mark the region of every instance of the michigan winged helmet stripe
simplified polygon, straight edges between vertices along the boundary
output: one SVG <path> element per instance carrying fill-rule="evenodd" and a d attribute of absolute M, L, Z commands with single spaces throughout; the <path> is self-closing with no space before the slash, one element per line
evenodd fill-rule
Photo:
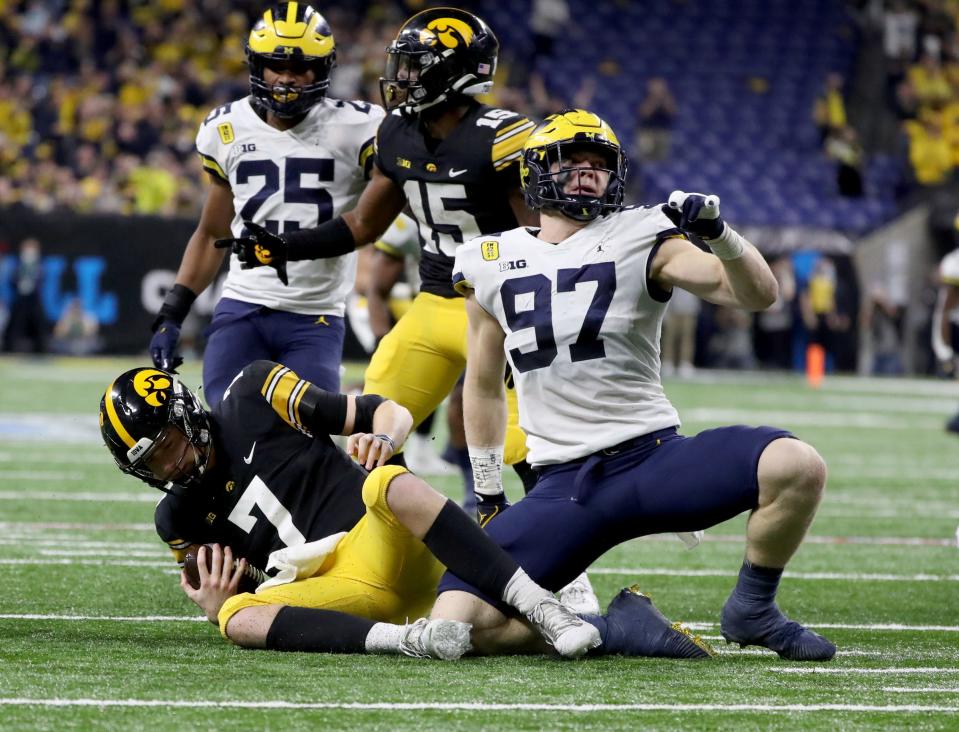
<path fill-rule="evenodd" d="M 306 3 L 290 2 L 286 4 L 284 17 L 275 17 L 272 9 L 267 10 L 262 17 L 263 23 L 254 27 L 248 40 L 248 46 L 251 52 L 261 54 L 312 57 L 326 57 L 333 51 L 335 46 L 334 39 L 325 20 Z M 282 11 L 282 5 L 276 9 Z"/>
<path fill-rule="evenodd" d="M 277 365 L 270 372 L 264 381 L 261 392 L 277 414 L 292 427 L 306 434 L 310 434 L 308 429 L 301 422 L 299 411 L 299 405 L 309 385 L 305 380 L 301 379 L 291 370 L 281 365 Z"/>

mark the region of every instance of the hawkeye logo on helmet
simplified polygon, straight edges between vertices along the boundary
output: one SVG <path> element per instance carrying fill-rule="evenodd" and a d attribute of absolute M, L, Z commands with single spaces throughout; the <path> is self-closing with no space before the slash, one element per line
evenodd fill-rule
<path fill-rule="evenodd" d="M 137 373 L 134 378 L 133 384 L 135 392 L 144 399 L 146 403 L 154 407 L 158 407 L 165 403 L 169 397 L 169 391 L 172 385 L 172 381 L 169 376 L 159 370 L 145 369 Z"/>
<path fill-rule="evenodd" d="M 462 43 L 469 45 L 473 37 L 473 32 L 469 25 L 462 20 L 451 18 L 438 18 L 429 22 L 426 27 L 420 32 L 419 41 L 425 45 L 434 46 L 438 42 L 447 48 L 457 48 Z"/>

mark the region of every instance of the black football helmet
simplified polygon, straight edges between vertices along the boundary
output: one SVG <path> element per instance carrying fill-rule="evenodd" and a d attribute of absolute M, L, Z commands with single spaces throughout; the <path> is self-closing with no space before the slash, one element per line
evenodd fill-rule
<path fill-rule="evenodd" d="M 566 216 L 578 221 L 590 221 L 600 216 L 622 208 L 628 164 L 627 158 L 610 126 L 598 116 L 585 110 L 567 109 L 550 116 L 534 129 L 524 144 L 520 168 L 521 183 L 527 206 L 533 210 L 554 209 Z M 574 169 L 563 168 L 562 161 L 567 160 L 572 152 L 585 149 L 598 153 L 605 159 L 609 179 L 604 195 L 598 198 L 563 193 L 563 184 Z M 558 166 L 558 170 L 551 170 L 554 164 Z"/>
<path fill-rule="evenodd" d="M 308 4 L 299 2 L 282 2 L 264 12 L 250 32 L 246 48 L 246 53 L 249 66 L 252 100 L 256 106 L 281 118 L 292 118 L 305 114 L 326 95 L 330 82 L 330 74 L 335 65 L 335 44 L 331 29 L 324 17 Z M 268 85 L 264 78 L 264 68 L 272 61 L 307 65 L 314 70 L 315 78 L 313 83 L 306 86 Z"/>
<path fill-rule="evenodd" d="M 122 472 L 133 475 L 164 492 L 178 493 L 200 484 L 211 454 L 210 417 L 195 395 L 181 383 L 175 374 L 150 367 L 132 369 L 122 374 L 109 385 L 100 403 L 99 418 L 102 437 Z M 195 467 L 188 475 L 178 478 L 175 483 L 163 480 L 150 471 L 145 462 L 162 434 L 171 426 L 183 432 L 195 453 Z"/>
<path fill-rule="evenodd" d="M 499 45 L 492 31 L 482 19 L 464 10 L 441 7 L 422 11 L 406 21 L 388 48 L 385 75 L 380 80 L 381 97 L 387 111 L 400 108 L 417 114 L 456 95 L 475 96 L 489 91 L 493 83 Z"/>

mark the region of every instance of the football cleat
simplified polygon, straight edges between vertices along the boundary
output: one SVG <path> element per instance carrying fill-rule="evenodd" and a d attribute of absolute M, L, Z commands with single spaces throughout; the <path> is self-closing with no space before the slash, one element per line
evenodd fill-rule
<path fill-rule="evenodd" d="M 600 613 L 600 605 L 586 572 L 583 572 L 571 582 L 561 589 L 557 594 L 559 601 L 577 615 L 594 615 Z"/>
<path fill-rule="evenodd" d="M 601 638 L 598 629 L 571 612 L 554 597 L 548 596 L 539 601 L 526 616 L 548 642 L 562 657 L 575 658 L 585 655 L 590 649 L 600 646 Z"/>
<path fill-rule="evenodd" d="M 621 591 L 610 604 L 606 615 L 601 617 L 594 616 L 591 622 L 596 622 L 599 628 L 604 625 L 602 655 L 698 659 L 712 657 L 716 654 L 706 641 L 694 635 L 680 623 L 671 623 L 655 606 L 650 598 L 634 585 Z"/>
<path fill-rule="evenodd" d="M 403 638 L 400 643 L 399 649 L 402 654 L 413 657 L 446 660 L 456 660 L 472 649 L 470 641 L 471 624 L 451 620 L 421 618 L 406 626 Z"/>
<path fill-rule="evenodd" d="M 720 628 L 723 638 L 729 643 L 738 643 L 742 649 L 750 645 L 769 648 L 777 653 L 783 659 L 797 661 L 827 661 L 832 659 L 836 652 L 836 646 L 828 640 L 785 616 L 774 602 L 764 605 L 748 605 L 734 596 L 728 599 L 722 610 Z"/>

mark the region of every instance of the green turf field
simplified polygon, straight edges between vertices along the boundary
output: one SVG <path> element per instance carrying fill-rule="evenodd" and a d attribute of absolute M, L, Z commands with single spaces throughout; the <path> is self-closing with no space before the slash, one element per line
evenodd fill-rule
<path fill-rule="evenodd" d="M 225 643 L 180 591 L 170 555 L 152 532 L 152 511 L 159 494 L 116 471 L 99 437 L 95 410 L 107 383 L 134 361 L 0 359 L 0 598 L 0 729 L 17 729 L 321 729 L 749 729 L 959 729 L 959 453 L 959 439 L 942 431 L 943 421 L 959 406 L 959 386 L 941 381 L 830 379 L 816 392 L 795 377 L 706 374 L 691 381 L 667 381 L 667 391 L 684 417 L 686 434 L 726 423 L 769 423 L 791 429 L 819 449 L 831 468 L 826 498 L 808 539 L 783 582 L 780 606 L 838 643 L 839 655 L 829 664 L 791 664 L 764 650 L 727 647 L 718 634 L 718 612 L 733 583 L 741 561 L 743 518 L 717 526 L 697 550 L 687 551 L 674 539 L 656 537 L 632 542 L 605 556 L 590 573 L 604 603 L 622 586 L 638 583 L 669 617 L 685 621 L 715 644 L 719 657 L 705 662 L 611 659 L 565 662 L 543 658 L 466 659 L 452 664 L 401 658 L 271 653 L 236 649 Z M 456 495 L 456 482 L 448 477 L 430 481 Z M 196 367 L 184 370 L 186 383 L 197 385 Z"/>

